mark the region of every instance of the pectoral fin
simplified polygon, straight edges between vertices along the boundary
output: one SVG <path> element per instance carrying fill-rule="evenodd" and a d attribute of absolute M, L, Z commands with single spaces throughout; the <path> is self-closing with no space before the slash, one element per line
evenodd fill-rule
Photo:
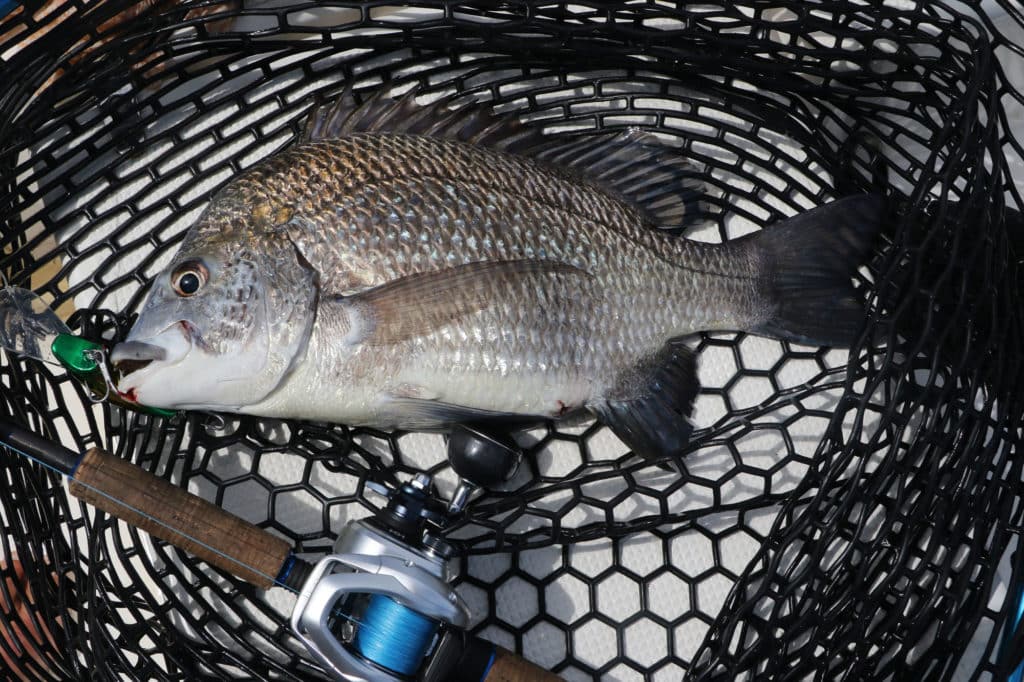
<path fill-rule="evenodd" d="M 674 340 L 619 378 L 613 390 L 603 399 L 589 403 L 587 407 L 638 455 L 647 458 L 657 458 L 681 454 L 688 444 L 693 428 L 691 419 L 694 401 L 699 391 L 695 354 L 680 342 Z"/>
<path fill-rule="evenodd" d="M 342 303 L 349 308 L 354 334 L 348 341 L 380 345 L 394 344 L 406 339 L 426 335 L 463 317 L 495 305 L 509 305 L 504 293 L 521 289 L 518 285 L 525 281 L 535 280 L 539 286 L 542 279 L 555 276 L 574 277 L 589 277 L 585 271 L 556 260 L 520 260 L 470 263 L 438 271 L 410 275 L 344 299 Z"/>
<path fill-rule="evenodd" d="M 389 397 L 381 403 L 378 413 L 378 419 L 396 428 L 407 430 L 428 430 L 444 428 L 456 424 L 471 424 L 482 425 L 503 430 L 516 430 L 542 423 L 546 417 L 492 411 L 446 403 L 440 401 L 393 397 Z"/>

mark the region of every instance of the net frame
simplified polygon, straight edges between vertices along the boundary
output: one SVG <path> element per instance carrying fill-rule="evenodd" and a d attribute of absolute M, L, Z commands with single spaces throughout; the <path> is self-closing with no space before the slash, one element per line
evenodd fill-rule
<path fill-rule="evenodd" d="M 91 336 L 122 336 L 149 282 L 217 185 L 294 139 L 307 112 L 354 81 L 367 93 L 383 83 L 470 94 L 564 134 L 621 125 L 650 127 L 707 168 L 715 213 L 694 238 L 722 240 L 837 196 L 886 186 L 893 206 L 890 227 L 862 277 L 871 308 L 864 335 L 849 355 L 724 333 L 699 336 L 703 390 L 697 406 L 698 430 L 679 479 L 631 457 L 599 425 L 549 426 L 527 435 L 526 467 L 510 488 L 477 500 L 450 534 L 463 555 L 461 588 L 477 609 L 474 629 L 571 677 L 733 679 L 905 679 L 1002 679 L 1019 661 L 1023 634 L 1003 637 L 1022 575 L 1016 537 L 1020 527 L 1020 310 L 1020 194 L 1006 169 L 1023 154 L 1005 111 L 1023 101 L 995 54 L 1024 52 L 974 6 L 927 4 L 812 3 L 467 5 L 422 2 L 418 14 L 379 3 L 310 3 L 279 7 L 211 3 L 156 3 L 147 12 L 125 14 L 126 3 L 69 2 L 33 15 L 15 10 L 0 26 L 0 163 L 1 269 L 14 284 L 40 291 Z M 3 546 L 5 614 L 20 600 L 37 620 L 4 618 L 0 650 L 38 679 L 210 679 L 231 675 L 304 680 L 318 674 L 283 626 L 282 604 L 67 498 L 59 478 L 15 457 L 4 458 Z M 46 366 L 5 357 L 0 362 L 0 413 L 78 449 L 99 444 L 290 539 L 310 558 L 326 552 L 341 523 L 380 505 L 365 482 L 389 482 L 425 467 L 438 476 L 442 493 L 454 485 L 437 438 L 306 424 L 190 417 L 175 424 L 92 404 L 82 388 Z M 576 583 L 590 584 L 583 614 L 549 607 Z M 661 549 L 661 566 L 634 566 L 629 548 L 635 540 Z M 630 649 L 632 629 L 667 639 L 663 655 Z M 759 547 L 744 563 L 727 560 L 726 543 L 740 535 Z M 642 607 L 627 614 L 607 596 L 632 591 Z M 536 615 L 512 614 L 507 603 L 532 594 Z M 688 565 L 692 545 L 710 545 L 711 564 Z M 596 545 L 611 561 L 580 561 L 577 549 Z M 594 656 L 587 640 L 613 643 L 614 656 Z M 247 508 L 241 500 L 262 489 L 266 509 Z M 552 653 L 539 646 L 546 633 L 565 645 Z M 999 5 L 1019 27 L 1023 15 L 1008 2 Z M 685 591 L 691 607 L 664 607 Z"/>

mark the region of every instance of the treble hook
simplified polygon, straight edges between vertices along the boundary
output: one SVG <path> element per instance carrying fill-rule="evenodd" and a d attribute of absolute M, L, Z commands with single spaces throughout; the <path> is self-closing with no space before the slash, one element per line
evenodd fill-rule
<path fill-rule="evenodd" d="M 90 391 L 89 399 L 94 403 L 104 402 L 109 398 L 112 389 L 116 393 L 117 390 L 113 383 L 106 361 L 106 352 L 104 348 L 97 348 L 84 351 L 84 355 L 91 360 L 96 363 L 104 380 L 106 390 L 103 396 L 98 398 Z"/>
<path fill-rule="evenodd" d="M 205 413 L 204 427 L 207 432 L 224 430 L 226 427 L 226 421 L 222 415 L 215 413 Z"/>

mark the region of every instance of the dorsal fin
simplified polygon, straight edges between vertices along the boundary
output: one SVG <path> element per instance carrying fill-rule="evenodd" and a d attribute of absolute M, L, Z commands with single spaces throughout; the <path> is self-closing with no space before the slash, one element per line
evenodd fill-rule
<path fill-rule="evenodd" d="M 709 210 L 704 201 L 706 189 L 701 170 L 677 150 L 663 144 L 656 135 L 634 128 L 629 128 L 622 132 L 588 135 L 565 141 L 556 141 L 533 155 L 537 159 L 559 167 L 569 168 L 610 188 L 643 210 L 652 224 L 660 229 L 673 229 L 692 224 L 708 215 Z"/>
<path fill-rule="evenodd" d="M 352 92 L 349 88 L 331 105 L 319 107 L 310 114 L 302 140 L 309 141 L 330 139 L 352 133 L 367 132 L 417 135 L 455 140 L 499 151 L 527 156 L 549 165 L 560 167 L 597 182 L 642 209 L 652 224 L 661 229 L 676 229 L 692 223 L 706 216 L 705 187 L 700 169 L 678 151 L 665 145 L 654 134 L 631 127 L 619 132 L 605 132 L 562 137 L 544 134 L 536 127 L 524 124 L 517 117 L 496 115 L 489 106 L 473 103 L 459 105 L 460 95 L 448 96 L 426 105 L 418 104 L 415 89 L 397 99 L 389 97 L 390 88 L 384 86 L 360 104 Z"/>
<path fill-rule="evenodd" d="M 329 139 L 356 132 L 369 132 L 416 135 L 455 140 L 500 151 L 532 156 L 534 151 L 550 144 L 550 140 L 537 128 L 522 124 L 516 117 L 495 115 L 489 107 L 478 104 L 458 104 L 455 100 L 462 96 L 447 96 L 425 105 L 416 102 L 417 91 L 413 90 L 397 99 L 391 98 L 387 87 L 383 87 L 359 104 L 349 88 L 331 105 L 318 107 L 308 117 L 302 141 L 313 141 Z"/>

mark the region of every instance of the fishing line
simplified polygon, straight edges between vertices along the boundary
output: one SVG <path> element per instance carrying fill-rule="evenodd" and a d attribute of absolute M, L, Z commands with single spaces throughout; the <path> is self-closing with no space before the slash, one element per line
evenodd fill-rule
<path fill-rule="evenodd" d="M 0 447 L 68 479 L 72 496 L 128 524 L 262 588 L 280 585 L 296 595 L 302 605 L 303 591 L 309 588 L 310 564 L 294 555 L 289 543 L 145 471 L 127 461 L 94 448 L 83 455 L 16 426 L 0 422 Z M 349 641 L 355 654 L 376 665 L 406 676 L 418 670 L 436 642 L 443 623 L 401 604 L 402 598 L 392 598 L 369 589 L 349 601 L 336 603 L 331 611 L 333 624 L 330 629 L 341 642 Z M 151 513 L 127 500 L 139 494 L 157 504 Z M 106 491 L 120 489 L 120 496 Z M 271 565 L 276 575 L 264 569 Z M 389 498 L 389 511 L 394 501 Z"/>
<path fill-rule="evenodd" d="M 409 679 L 423 672 L 429 682 L 447 680 L 456 669 L 473 680 L 500 679 L 559 680 L 542 669 L 465 632 L 470 622 L 469 608 L 451 586 L 449 561 L 454 553 L 432 526 L 442 512 L 442 502 L 432 497 L 432 477 L 425 473 L 387 493 L 388 503 L 370 522 L 354 521 L 344 526 L 332 553 L 314 567 L 294 555 L 291 544 L 121 458 L 92 447 L 83 455 L 0 419 L 0 448 L 68 478 L 71 495 L 103 512 L 266 590 L 276 584 L 298 595 L 291 617 L 291 632 L 336 679 Z M 366 672 L 370 677 L 353 678 L 352 671 Z M 94 542 L 101 534 L 94 531 L 90 535 Z"/>
<path fill-rule="evenodd" d="M 1010 643 L 1014 635 L 1019 629 L 1024 618 L 1024 587 L 1019 587 L 1014 591 L 1016 598 L 1017 604 L 1015 612 L 1012 617 L 1012 624 L 1008 627 L 1004 636 L 1003 650 L 1002 655 L 1004 656 L 1008 655 L 1007 651 L 1010 647 Z M 1007 679 L 1009 682 L 1022 682 L 1024 679 L 1024 661 L 1010 673 Z"/>
<path fill-rule="evenodd" d="M 364 657 L 383 667 L 404 675 L 410 675 L 416 672 L 427 655 L 440 626 L 440 623 L 402 605 L 387 595 L 370 594 L 361 613 L 361 624 L 352 643 L 355 649 Z"/>

